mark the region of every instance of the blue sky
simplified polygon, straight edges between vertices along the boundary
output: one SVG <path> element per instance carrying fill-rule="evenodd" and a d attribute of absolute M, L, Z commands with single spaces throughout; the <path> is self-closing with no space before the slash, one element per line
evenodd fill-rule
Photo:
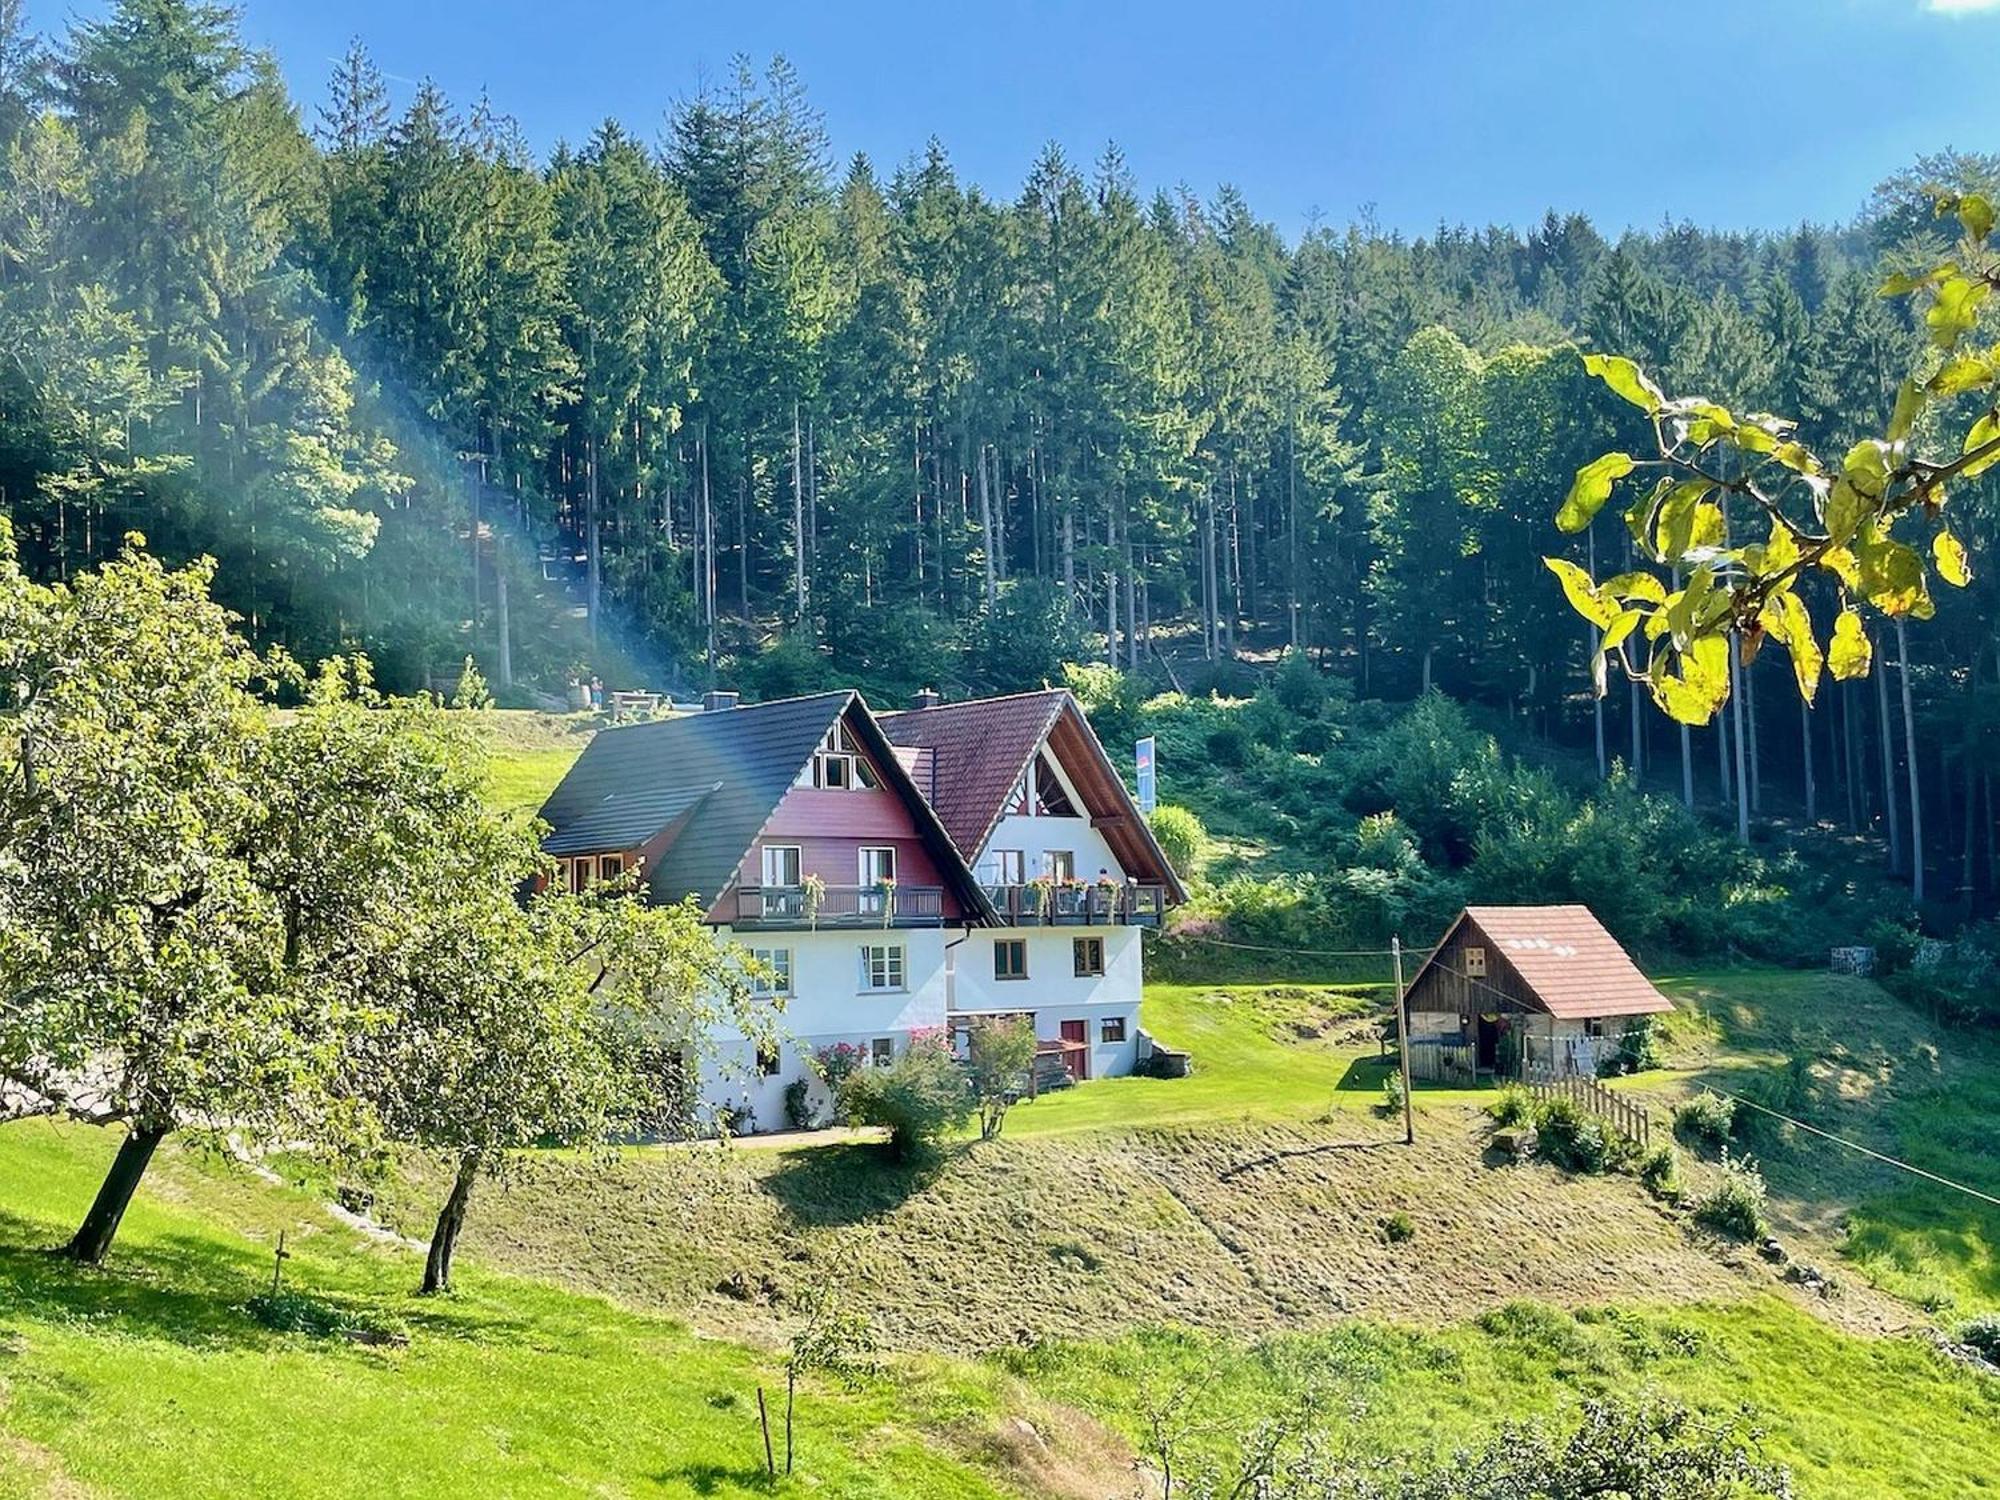
<path fill-rule="evenodd" d="M 1315 211 L 1338 224 L 1371 206 L 1382 224 L 1420 234 L 1440 220 L 1526 224 L 1548 206 L 1586 211 L 1609 230 L 1683 216 L 1721 227 L 1770 227 L 1850 217 L 1875 182 L 1924 150 L 2000 148 L 2000 0 L 1376 0 L 1105 3 L 731 0 L 346 0 L 242 0 L 247 37 L 276 51 L 296 94 L 314 104 L 350 35 L 363 36 L 404 102 L 415 79 L 430 75 L 459 101 L 485 87 L 542 148 L 613 115 L 651 139 L 669 102 L 724 72 L 733 53 L 789 55 L 824 111 L 837 159 L 860 149 L 887 169 L 938 135 L 965 177 L 1010 197 L 1042 144 L 1052 138 L 1083 163 L 1115 139 L 1142 186 L 1237 184 L 1259 212 L 1295 234 Z M 102 3 L 29 0 L 39 25 L 101 10 Z"/>

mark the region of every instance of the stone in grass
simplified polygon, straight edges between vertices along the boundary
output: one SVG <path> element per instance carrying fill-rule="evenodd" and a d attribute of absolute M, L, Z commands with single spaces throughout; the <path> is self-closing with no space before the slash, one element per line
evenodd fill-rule
<path fill-rule="evenodd" d="M 1534 1155 L 1538 1146 L 1538 1132 L 1533 1126 L 1521 1126 L 1496 1131 L 1492 1138 L 1493 1148 L 1517 1160 L 1526 1159 Z"/>

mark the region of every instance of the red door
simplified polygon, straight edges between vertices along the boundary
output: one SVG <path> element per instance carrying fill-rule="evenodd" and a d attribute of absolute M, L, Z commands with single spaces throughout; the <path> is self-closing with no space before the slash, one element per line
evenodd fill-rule
<path fill-rule="evenodd" d="M 1089 1078 L 1089 1057 L 1087 1037 L 1087 1022 L 1083 1020 L 1063 1020 L 1060 1025 L 1064 1064 L 1073 1079 L 1080 1081 Z"/>

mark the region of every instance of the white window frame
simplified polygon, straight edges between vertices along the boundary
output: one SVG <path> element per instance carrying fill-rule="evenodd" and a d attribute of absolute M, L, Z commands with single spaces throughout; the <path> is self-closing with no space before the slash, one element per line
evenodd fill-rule
<path fill-rule="evenodd" d="M 989 856 L 993 878 L 990 883 L 999 886 L 1018 886 L 1026 884 L 1026 852 L 1021 849 L 995 849 Z"/>
<path fill-rule="evenodd" d="M 1130 1034 L 1127 1016 L 1122 1015 L 1101 1017 L 1099 1025 L 1099 1045 L 1119 1045 L 1128 1040 Z M 1106 1034 L 1114 1024 L 1118 1029 L 1118 1035 L 1114 1037 Z"/>
<path fill-rule="evenodd" d="M 596 860 L 597 872 L 597 879 L 601 881 L 613 881 L 618 879 L 624 874 L 624 857 L 618 853 L 598 856 Z"/>
<path fill-rule="evenodd" d="M 791 947 L 753 947 L 750 951 L 753 959 L 771 970 L 771 978 L 753 981 L 753 993 L 761 997 L 791 997 L 794 993 L 794 956 Z"/>
<path fill-rule="evenodd" d="M 768 844 L 761 845 L 760 866 L 760 883 L 764 888 L 793 889 L 799 888 L 803 880 L 802 845 Z M 772 878 L 773 856 L 789 854 L 791 864 L 797 877 L 790 880 Z"/>
<path fill-rule="evenodd" d="M 1070 849 L 1049 849 L 1044 852 L 1044 872 L 1051 879 L 1074 881 L 1076 877 L 1075 851 Z M 1066 867 L 1058 874 L 1058 863 Z"/>
<path fill-rule="evenodd" d="M 860 971 L 860 990 L 864 993 L 906 993 L 908 986 L 908 957 L 906 944 L 893 944 L 862 944 L 859 949 Z"/>
<path fill-rule="evenodd" d="M 857 850 L 857 884 L 864 888 L 870 888 L 885 880 L 894 881 L 897 877 L 897 853 L 895 845 L 860 845 Z M 886 874 L 870 874 L 870 855 L 886 856 Z"/>
<path fill-rule="evenodd" d="M 887 1066 L 894 1062 L 895 1054 L 895 1037 L 873 1037 L 869 1045 L 869 1066 Z"/>

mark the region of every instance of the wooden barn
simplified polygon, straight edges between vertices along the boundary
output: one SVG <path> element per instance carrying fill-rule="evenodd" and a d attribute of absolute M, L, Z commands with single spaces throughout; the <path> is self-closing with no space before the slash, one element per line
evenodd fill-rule
<path fill-rule="evenodd" d="M 1426 1079 L 1467 1081 L 1480 1077 L 1534 1077 L 1597 1076 L 1626 1046 L 1627 1033 L 1674 1008 L 1584 905 L 1471 906 L 1459 915 L 1407 985 L 1405 1000 L 1413 1076 Z"/>

